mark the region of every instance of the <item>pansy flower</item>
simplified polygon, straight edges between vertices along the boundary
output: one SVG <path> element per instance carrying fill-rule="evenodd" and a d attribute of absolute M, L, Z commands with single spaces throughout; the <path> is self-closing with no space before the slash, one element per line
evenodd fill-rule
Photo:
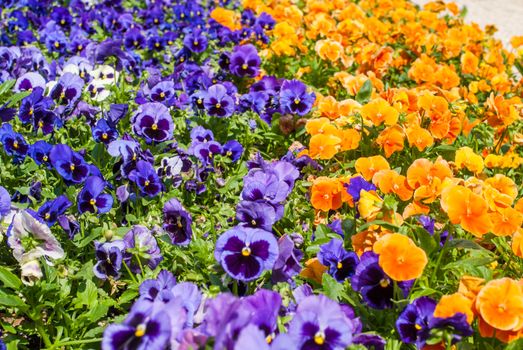
<path fill-rule="evenodd" d="M 133 131 L 138 135 L 144 138 L 148 143 L 155 142 L 161 142 L 172 139 L 173 135 L 174 125 L 172 118 L 167 107 L 160 103 L 154 102 L 140 105 L 138 109 L 133 116 L 131 120 L 133 127 Z"/>
<path fill-rule="evenodd" d="M 42 205 L 39 209 L 37 213 L 38 217 L 45 221 L 49 227 L 53 226 L 56 222 L 59 216 L 65 213 L 68 208 L 72 206 L 72 204 L 69 200 L 65 195 L 59 195 L 56 199 L 48 201 Z"/>
<path fill-rule="evenodd" d="M 240 223 L 241 226 L 255 228 L 260 228 L 267 231 L 271 232 L 273 224 L 276 222 L 276 214 L 275 210 L 273 206 L 267 203 L 261 202 L 245 201 L 241 201 L 238 205 L 236 211 L 236 218 Z"/>
<path fill-rule="evenodd" d="M 351 284 L 353 289 L 361 294 L 364 302 L 372 308 L 381 309 L 389 308 L 393 306 L 394 288 L 394 282 L 383 270 L 379 265 L 378 260 L 378 256 L 372 252 L 364 252 L 361 257 L 354 274 L 351 279 Z M 397 283 L 404 297 L 406 298 L 414 281 L 406 281 Z"/>
<path fill-rule="evenodd" d="M 29 146 L 24 138 L 20 133 L 14 132 L 10 124 L 3 124 L 0 130 L 0 142 L 3 146 L 6 153 L 9 155 L 13 156 L 13 160 L 16 164 L 22 162 L 25 158 L 29 150 Z"/>
<path fill-rule="evenodd" d="M 281 282 L 290 282 L 295 275 L 299 274 L 302 269 L 300 262 L 303 257 L 303 252 L 299 249 L 295 247 L 295 243 L 291 237 L 285 234 L 278 241 L 279 255 L 274 265 L 271 279 L 274 283 Z"/>
<path fill-rule="evenodd" d="M 110 124 L 106 119 L 102 118 L 103 119 L 99 119 L 92 129 L 92 134 L 95 141 L 107 144 L 117 139 L 119 135 L 117 129 L 110 125 Z"/>
<path fill-rule="evenodd" d="M 352 343 L 354 327 L 351 321 L 346 315 L 338 303 L 330 299 L 324 295 L 313 295 L 306 297 L 300 301 L 294 317 L 290 323 L 288 333 L 281 336 L 290 338 L 295 345 L 295 349 L 325 350 L 326 349 L 344 349 Z"/>
<path fill-rule="evenodd" d="M 89 167 L 82 156 L 78 153 L 73 151 L 68 145 L 62 144 L 54 145 L 49 154 L 49 158 L 53 166 L 60 175 L 67 181 L 74 183 L 81 183 L 85 181 L 89 175 L 90 172 Z"/>
<path fill-rule="evenodd" d="M 244 149 L 242 145 L 238 141 L 234 140 L 230 140 L 225 143 L 222 148 L 222 154 L 225 156 L 230 157 L 233 162 L 237 162 L 241 157 L 243 153 Z"/>
<path fill-rule="evenodd" d="M 136 168 L 130 172 L 129 176 L 129 180 L 135 182 L 139 188 L 142 194 L 150 197 L 154 197 L 159 194 L 162 190 L 162 184 L 155 170 L 152 165 L 148 162 L 143 160 L 139 160 L 136 164 Z"/>
<path fill-rule="evenodd" d="M 200 53 L 206 50 L 208 45 L 208 41 L 206 37 L 201 30 L 195 29 L 190 33 L 185 35 L 183 42 L 185 48 L 186 48 L 192 52 L 196 53 Z"/>
<path fill-rule="evenodd" d="M 8 191 L 2 186 L 0 186 L 0 219 L 5 216 L 10 212 L 11 208 L 11 197 Z"/>
<path fill-rule="evenodd" d="M 49 159 L 49 155 L 51 150 L 53 146 L 45 141 L 39 140 L 29 147 L 29 156 L 34 160 L 36 164 L 41 165 L 43 164 L 49 168 L 51 168 L 51 164 Z"/>
<path fill-rule="evenodd" d="M 133 50 L 143 49 L 145 45 L 146 41 L 145 37 L 144 36 L 138 28 L 132 28 L 127 31 L 124 36 L 124 45 L 126 49 L 131 50 L 135 49 Z"/>
<path fill-rule="evenodd" d="M 18 78 L 15 84 L 14 89 L 15 92 L 26 91 L 31 91 L 37 88 L 41 88 L 44 92 L 46 87 L 46 82 L 44 78 L 38 73 L 34 72 L 27 72 Z"/>
<path fill-rule="evenodd" d="M 346 251 L 343 246 L 343 241 L 339 239 L 332 239 L 331 241 L 320 246 L 320 250 L 318 253 L 318 258 L 321 264 L 328 267 L 329 274 L 335 278 L 338 282 L 342 282 L 346 279 L 354 275 L 359 259 L 356 253 Z"/>
<path fill-rule="evenodd" d="M 123 259 L 123 252 L 125 248 L 125 244 L 123 240 L 114 240 L 114 241 L 102 243 L 95 240 L 95 247 L 96 251 L 95 254 L 97 261 L 93 268 L 94 275 L 101 279 L 107 279 L 109 276 L 117 280 L 120 276 L 120 271 Z"/>
<path fill-rule="evenodd" d="M 264 230 L 244 227 L 235 227 L 221 234 L 216 242 L 215 257 L 229 275 L 235 279 L 245 281 L 250 281 L 259 277 L 265 270 L 269 270 L 273 267 L 278 255 L 278 245 L 276 240 L 272 234 Z"/>
<path fill-rule="evenodd" d="M 204 98 L 204 105 L 208 114 L 212 116 L 216 116 L 221 118 L 230 116 L 234 113 L 235 107 L 234 101 L 232 97 L 228 95 L 227 89 L 224 85 L 220 84 L 216 84 L 209 87 L 206 94 Z"/>
<path fill-rule="evenodd" d="M 56 84 L 51 91 L 50 96 L 56 101 L 61 104 L 73 104 L 76 100 L 80 98 L 85 83 L 83 79 L 79 76 L 75 74 L 67 72 L 62 75 L 59 80 Z"/>
<path fill-rule="evenodd" d="M 301 116 L 306 115 L 310 111 L 315 100 L 315 93 L 307 93 L 305 84 L 297 80 L 289 80 L 283 82 L 279 95 L 280 99 L 280 107 L 283 113 L 297 114 Z"/>
<path fill-rule="evenodd" d="M 236 46 L 233 52 L 230 57 L 230 61 L 229 68 L 232 73 L 237 76 L 242 77 L 246 76 L 251 78 L 255 77 L 259 74 L 259 70 L 261 62 L 261 60 L 255 47 L 251 43 L 246 45 Z"/>
<path fill-rule="evenodd" d="M 189 212 L 187 212 L 180 202 L 175 197 L 166 202 L 163 209 L 163 217 L 164 221 L 163 226 L 164 230 L 171 239 L 172 244 L 181 245 L 187 245 L 190 241 L 192 237 L 192 218 Z"/>
<path fill-rule="evenodd" d="M 83 188 L 78 195 L 77 202 L 78 209 L 80 213 L 89 212 L 102 214 L 108 212 L 112 208 L 113 202 L 113 198 L 110 194 L 102 193 L 106 185 L 105 181 L 101 178 L 97 176 L 89 176 L 86 181 Z"/>

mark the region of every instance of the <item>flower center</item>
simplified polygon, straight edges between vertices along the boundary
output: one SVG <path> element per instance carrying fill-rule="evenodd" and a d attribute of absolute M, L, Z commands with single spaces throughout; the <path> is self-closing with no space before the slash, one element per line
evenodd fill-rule
<path fill-rule="evenodd" d="M 325 341 L 325 334 L 323 332 L 319 331 L 314 335 L 314 342 L 318 345 L 323 345 Z"/>
<path fill-rule="evenodd" d="M 48 161 L 48 157 L 49 156 L 45 155 L 42 157 L 43 161 L 46 161 L 44 162 Z"/>
<path fill-rule="evenodd" d="M 107 139 L 108 138 L 108 134 L 104 132 L 102 135 L 103 140 L 104 139 Z"/>
<path fill-rule="evenodd" d="M 13 148 L 18 149 L 19 146 L 18 141 L 15 140 L 13 143 Z"/>
<path fill-rule="evenodd" d="M 194 43 L 193 44 L 194 46 L 198 46 L 199 42 L 196 40 L 192 42 Z"/>
<path fill-rule="evenodd" d="M 73 164 L 70 165 L 70 170 L 73 171 L 75 170 L 75 165 Z"/>
<path fill-rule="evenodd" d="M 389 286 L 390 282 L 387 278 L 384 278 L 380 280 L 380 283 L 379 283 L 382 288 L 385 288 Z"/>
<path fill-rule="evenodd" d="M 158 43 L 157 41 L 155 44 L 155 47 L 159 47 L 160 45 L 159 41 Z"/>
<path fill-rule="evenodd" d="M 44 125 L 43 121 L 39 121 L 38 124 L 39 128 L 42 128 Z"/>
<path fill-rule="evenodd" d="M 158 125 L 155 123 L 154 123 L 151 128 L 153 129 L 151 130 L 157 130 L 158 129 Z"/>
<path fill-rule="evenodd" d="M 31 107 L 28 113 L 29 115 L 33 115 L 34 111 L 33 107 L 32 109 Z"/>
<path fill-rule="evenodd" d="M 247 64 L 243 64 L 242 67 L 242 69 L 246 70 L 248 67 L 248 65 Z"/>
<path fill-rule="evenodd" d="M 300 98 L 295 98 L 294 100 L 294 104 L 298 105 L 301 101 Z"/>
<path fill-rule="evenodd" d="M 337 269 L 341 269 L 343 266 L 342 262 L 340 261 L 338 261 L 337 265 Z"/>
<path fill-rule="evenodd" d="M 145 335 L 146 331 L 146 325 L 142 323 L 136 327 L 135 334 L 136 337 L 143 337 Z"/>
<path fill-rule="evenodd" d="M 420 330 L 422 329 L 422 326 L 418 324 L 415 324 L 415 329 L 419 331 Z"/>
<path fill-rule="evenodd" d="M 256 225 L 256 221 L 253 219 L 252 218 L 251 223 L 253 226 Z"/>
<path fill-rule="evenodd" d="M 60 44 L 57 40 L 54 44 L 55 47 L 58 48 L 60 47 Z"/>
<path fill-rule="evenodd" d="M 399 264 L 403 264 L 405 262 L 405 258 L 403 256 L 399 256 L 398 258 L 397 256 L 397 263 Z"/>
<path fill-rule="evenodd" d="M 202 103 L 203 102 L 201 98 L 200 97 L 197 101 L 197 104 L 201 105 Z"/>
<path fill-rule="evenodd" d="M 44 216 L 44 217 L 46 220 L 50 219 L 51 216 L 50 213 L 46 213 Z"/>
<path fill-rule="evenodd" d="M 215 107 L 219 109 L 220 107 L 221 109 L 221 103 L 216 103 Z"/>
<path fill-rule="evenodd" d="M 150 181 L 146 180 L 145 183 L 145 187 L 149 186 L 150 185 Z"/>
<path fill-rule="evenodd" d="M 133 42 L 134 46 L 138 46 L 139 42 L 138 44 L 138 41 L 134 40 L 136 41 Z"/>
<path fill-rule="evenodd" d="M 251 255 L 251 251 L 250 247 L 246 246 L 242 248 L 242 256 L 243 256 L 247 257 Z"/>
<path fill-rule="evenodd" d="M 94 206 L 96 203 L 96 201 L 93 197 L 89 202 L 91 206 Z"/>
<path fill-rule="evenodd" d="M 163 98 L 161 99 L 165 98 L 165 94 L 166 93 L 162 92 L 158 95 L 160 95 L 160 98 Z"/>

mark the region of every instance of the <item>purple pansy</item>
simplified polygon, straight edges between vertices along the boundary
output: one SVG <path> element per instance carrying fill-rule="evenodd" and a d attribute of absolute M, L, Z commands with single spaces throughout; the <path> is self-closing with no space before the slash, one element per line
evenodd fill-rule
<path fill-rule="evenodd" d="M 354 275 L 351 279 L 352 288 L 361 294 L 363 299 L 364 303 L 373 308 L 380 309 L 389 308 L 393 306 L 394 290 L 393 280 L 388 276 L 385 273 L 378 263 L 378 255 L 373 252 L 364 252 L 360 258 L 360 261 L 357 267 Z M 404 296 L 406 298 L 414 281 L 405 281 L 396 283 Z"/>
<path fill-rule="evenodd" d="M 233 52 L 230 57 L 229 70 L 235 75 L 241 77 L 247 76 L 252 78 L 256 77 L 259 73 L 260 63 L 261 65 L 261 60 L 255 47 L 251 44 L 245 44 L 247 45 L 236 46 Z"/>
<path fill-rule="evenodd" d="M 356 253 L 346 251 L 343 246 L 343 241 L 340 239 L 332 239 L 331 241 L 320 246 L 320 250 L 317 255 L 321 264 L 328 267 L 329 274 L 335 278 L 338 282 L 342 282 L 348 278 L 354 275 L 359 260 Z"/>
<path fill-rule="evenodd" d="M 11 198 L 9 192 L 2 186 L 0 186 L 0 218 L 4 217 L 5 216 L 10 212 L 11 208 Z"/>
<path fill-rule="evenodd" d="M 372 183 L 368 182 L 361 176 L 356 176 L 352 178 L 351 178 L 348 185 L 346 183 L 345 186 L 346 190 L 348 194 L 352 197 L 354 202 L 355 202 L 359 201 L 360 197 L 360 193 L 362 190 L 365 191 L 369 191 L 376 190 L 376 188 Z"/>
<path fill-rule="evenodd" d="M 118 132 L 116 128 L 110 125 L 110 124 L 106 119 L 102 118 L 103 119 L 98 120 L 96 124 L 92 128 L 92 132 L 93 138 L 96 142 L 100 142 L 106 144 L 108 144 L 118 138 Z"/>
<path fill-rule="evenodd" d="M 56 199 L 48 201 L 39 208 L 37 213 L 38 217 L 42 220 L 50 227 L 54 225 L 60 216 L 64 214 L 67 209 L 73 205 L 65 195 L 59 195 Z"/>
<path fill-rule="evenodd" d="M 56 101 L 60 104 L 73 104 L 81 96 L 83 87 L 85 83 L 83 79 L 79 76 L 69 72 L 67 72 L 62 75 L 57 83 L 51 91 L 50 96 Z"/>
<path fill-rule="evenodd" d="M 279 95 L 280 99 L 280 107 L 283 113 L 297 114 L 303 116 L 311 110 L 315 100 L 315 93 L 307 93 L 307 89 L 305 84 L 297 80 L 289 80 L 283 82 Z"/>
<path fill-rule="evenodd" d="M 272 226 L 276 221 L 276 213 L 274 207 L 267 203 L 262 202 L 242 201 L 238 205 L 236 211 L 236 218 L 240 223 L 241 226 L 255 228 L 260 228 L 267 231 L 272 231 Z"/>
<path fill-rule="evenodd" d="M 78 195 L 77 201 L 78 211 L 81 213 L 88 212 L 102 214 L 108 212 L 112 208 L 113 202 L 113 198 L 110 194 L 102 193 L 107 183 L 101 178 L 97 176 L 89 176 L 86 181 L 83 188 Z"/>
<path fill-rule="evenodd" d="M 163 209 L 163 217 L 164 221 L 163 228 L 171 239 L 172 244 L 181 245 L 187 245 L 190 241 L 192 237 L 192 219 L 190 213 L 188 213 L 182 205 L 175 197 L 166 202 Z"/>
<path fill-rule="evenodd" d="M 264 270 L 269 270 L 273 267 L 278 255 L 278 245 L 274 236 L 265 230 L 242 227 L 235 227 L 223 233 L 216 242 L 215 257 L 229 275 L 236 279 L 244 281 L 250 281 L 259 277 Z"/>
<path fill-rule="evenodd" d="M 216 84 L 209 87 L 203 101 L 204 101 L 204 105 L 208 114 L 212 116 L 221 117 L 229 117 L 234 113 L 235 107 L 234 101 L 232 97 L 228 95 L 227 89 L 224 85 L 220 84 Z"/>
<path fill-rule="evenodd" d="M 147 103 L 140 105 L 131 120 L 133 127 L 133 131 L 138 135 L 144 138 L 148 143 L 155 142 L 161 142 L 172 139 L 173 135 L 174 125 L 172 118 L 167 107 L 161 103 L 155 102 Z"/>
<path fill-rule="evenodd" d="M 0 130 L 0 142 L 3 146 L 6 153 L 9 155 L 13 156 L 13 162 L 18 163 L 22 162 L 25 158 L 29 150 L 29 146 L 23 136 L 13 130 L 10 124 L 3 124 Z"/>
<path fill-rule="evenodd" d="M 242 145 L 238 141 L 234 140 L 230 140 L 225 143 L 222 148 L 222 154 L 225 156 L 230 157 L 233 162 L 237 162 L 241 157 L 243 153 L 244 149 Z"/>
<path fill-rule="evenodd" d="M 302 269 L 300 262 L 303 256 L 303 252 L 299 249 L 295 247 L 294 241 L 286 234 L 278 240 L 279 254 L 273 268 L 272 279 L 273 282 L 287 282 L 291 281 L 292 277 L 298 274 Z"/>
<path fill-rule="evenodd" d="M 162 184 L 153 166 L 149 162 L 141 160 L 136 163 L 136 169 L 132 170 L 129 175 L 129 180 L 133 181 L 139 188 L 142 194 L 150 197 L 154 197 L 159 194 L 162 190 Z"/>
<path fill-rule="evenodd" d="M 125 244 L 123 240 L 114 240 L 114 241 L 102 243 L 95 241 L 95 247 L 96 251 L 95 254 L 97 261 L 93 268 L 94 275 L 101 279 L 106 279 L 110 277 L 115 279 L 119 279 L 123 258 L 123 253 L 125 248 Z"/>
<path fill-rule="evenodd" d="M 198 29 L 194 29 L 191 33 L 185 35 L 183 42 L 185 48 L 195 53 L 200 53 L 206 50 L 208 45 L 208 41 L 206 37 L 202 32 L 202 31 Z"/>
<path fill-rule="evenodd" d="M 24 74 L 18 78 L 14 87 L 14 92 L 27 91 L 31 91 L 37 88 L 40 88 L 45 91 L 46 83 L 45 79 L 38 73 L 34 72 L 29 72 Z"/>

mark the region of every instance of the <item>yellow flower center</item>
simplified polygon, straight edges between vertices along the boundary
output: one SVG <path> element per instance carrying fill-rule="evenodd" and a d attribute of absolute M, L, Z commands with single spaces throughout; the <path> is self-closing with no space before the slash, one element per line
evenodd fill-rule
<path fill-rule="evenodd" d="M 155 47 L 159 47 L 160 45 L 160 43 L 156 42 L 155 45 Z"/>
<path fill-rule="evenodd" d="M 154 21 L 155 25 L 156 24 L 159 22 L 158 19 L 155 18 Z"/>
<path fill-rule="evenodd" d="M 166 93 L 162 92 L 161 91 L 160 96 L 162 99 L 165 98 L 165 94 Z"/>
<path fill-rule="evenodd" d="M 54 44 L 55 47 L 58 48 L 60 47 L 60 44 L 57 40 Z"/>
<path fill-rule="evenodd" d="M 421 325 L 417 324 L 415 324 L 415 329 L 419 331 L 420 330 L 422 329 Z"/>
<path fill-rule="evenodd" d="M 64 25 L 65 24 L 65 20 L 63 19 L 60 21 L 61 25 Z"/>
<path fill-rule="evenodd" d="M 247 246 L 246 246 L 242 248 L 242 255 L 246 257 L 250 256 L 251 254 L 251 249 Z"/>
<path fill-rule="evenodd" d="M 34 111 L 33 107 L 32 109 L 31 107 L 28 113 L 29 115 L 33 115 Z"/>
<path fill-rule="evenodd" d="M 297 106 L 299 104 L 301 100 L 299 98 L 295 98 L 294 101 L 294 102 Z"/>
<path fill-rule="evenodd" d="M 253 219 L 252 218 L 251 223 L 252 225 L 256 225 L 256 221 Z"/>
<path fill-rule="evenodd" d="M 39 128 L 42 128 L 44 125 L 43 121 L 39 121 L 38 124 Z"/>
<path fill-rule="evenodd" d="M 343 266 L 342 262 L 339 261 L 337 264 L 337 269 L 341 269 Z"/>
<path fill-rule="evenodd" d="M 135 334 L 136 337 L 143 337 L 145 335 L 146 331 L 146 325 L 142 323 L 143 324 L 140 324 L 136 327 Z"/>
<path fill-rule="evenodd" d="M 196 40 L 192 42 L 194 43 L 193 44 L 194 46 L 198 46 L 199 42 Z"/>
<path fill-rule="evenodd" d="M 42 157 L 43 161 L 48 161 L 48 156 L 45 155 Z"/>
<path fill-rule="evenodd" d="M 242 67 L 242 69 L 246 70 L 248 67 L 248 65 L 247 64 L 243 64 Z"/>
<path fill-rule="evenodd" d="M 203 99 L 199 99 L 196 101 L 198 102 L 196 103 L 201 105 L 203 101 L 201 100 Z"/>
<path fill-rule="evenodd" d="M 18 141 L 15 140 L 13 143 L 13 147 L 16 149 L 20 148 L 19 147 Z"/>
<path fill-rule="evenodd" d="M 92 200 L 91 198 L 89 202 L 90 204 L 90 205 L 94 206 L 96 203 L 96 201 L 93 197 Z"/>
<path fill-rule="evenodd" d="M 389 286 L 390 282 L 387 278 L 383 278 L 380 282 L 380 286 L 383 288 L 385 288 Z"/>
<path fill-rule="evenodd" d="M 158 128 L 157 124 L 155 123 L 154 123 L 151 128 L 153 129 L 151 130 L 157 130 Z"/>
<path fill-rule="evenodd" d="M 104 139 L 107 139 L 108 138 L 108 134 L 104 132 L 102 135 L 103 140 Z"/>
<path fill-rule="evenodd" d="M 50 213 L 46 213 L 44 216 L 44 217 L 47 221 L 50 217 L 51 216 Z"/>
<path fill-rule="evenodd" d="M 75 165 L 73 164 L 70 165 L 70 170 L 73 171 L 75 170 Z"/>
<path fill-rule="evenodd" d="M 265 340 L 267 344 L 271 344 L 273 340 L 273 336 L 274 335 L 270 334 L 265 338 Z"/>
<path fill-rule="evenodd" d="M 65 92 L 61 92 L 60 97 L 61 99 L 65 98 Z"/>
<path fill-rule="evenodd" d="M 146 180 L 148 181 L 145 181 L 145 187 L 149 186 L 150 182 L 151 181 Z"/>
<path fill-rule="evenodd" d="M 214 106 L 219 109 L 220 107 L 221 109 L 221 104 L 219 103 L 218 103 Z"/>
<path fill-rule="evenodd" d="M 81 45 L 78 45 L 77 50 L 80 51 L 83 49 L 83 45 L 79 44 Z"/>
<path fill-rule="evenodd" d="M 318 345 L 323 345 L 325 341 L 325 334 L 323 332 L 319 331 L 314 335 L 314 342 Z"/>

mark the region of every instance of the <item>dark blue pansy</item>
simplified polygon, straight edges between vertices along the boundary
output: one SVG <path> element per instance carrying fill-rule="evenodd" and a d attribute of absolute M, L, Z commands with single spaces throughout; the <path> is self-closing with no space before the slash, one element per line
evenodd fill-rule
<path fill-rule="evenodd" d="M 332 239 L 331 241 L 320 246 L 320 250 L 318 253 L 318 259 L 322 265 L 327 266 L 329 274 L 335 278 L 338 282 L 342 282 L 353 275 L 354 275 L 359 259 L 356 253 L 346 251 L 343 246 L 343 241 L 340 239 Z"/>
<path fill-rule="evenodd" d="M 378 255 L 373 252 L 364 252 L 361 257 L 355 272 L 351 279 L 352 288 L 361 294 L 364 303 L 372 308 L 381 309 L 389 308 L 393 306 L 394 290 L 393 280 L 388 276 L 385 273 L 378 263 Z M 396 282 L 404 297 L 406 298 L 414 281 L 405 281 L 403 282 Z"/>
<path fill-rule="evenodd" d="M 80 225 L 73 215 L 62 215 L 58 217 L 58 223 L 62 228 L 68 235 L 68 236 L 71 240 L 75 237 L 77 233 L 79 233 L 81 228 Z"/>
<path fill-rule="evenodd" d="M 144 36 L 141 31 L 137 28 L 132 28 L 127 31 L 124 36 L 124 44 L 125 48 L 129 50 L 133 49 L 135 50 L 144 48 L 146 43 L 146 40 Z"/>
<path fill-rule="evenodd" d="M 103 119 L 98 120 L 94 127 L 92 129 L 92 134 L 95 141 L 107 144 L 117 139 L 119 135 L 117 129 L 111 126 L 106 119 L 102 118 Z"/>
<path fill-rule="evenodd" d="M 200 29 L 195 29 L 190 33 L 186 34 L 183 41 L 184 47 L 191 51 L 191 52 L 198 53 L 204 52 L 208 45 L 208 41 L 206 37 Z"/>
<path fill-rule="evenodd" d="M 187 245 L 190 241 L 192 237 L 192 218 L 189 212 L 187 212 L 180 202 L 175 197 L 166 202 L 163 209 L 163 228 L 171 240 L 172 244 L 179 245 Z"/>
<path fill-rule="evenodd" d="M 222 151 L 223 155 L 229 157 L 234 162 L 238 161 L 241 157 L 243 153 L 244 149 L 242 145 L 238 141 L 234 140 L 231 140 L 226 142 L 223 146 Z"/>
<path fill-rule="evenodd" d="M 161 142 L 172 139 L 173 135 L 174 125 L 172 118 L 167 107 L 160 103 L 154 102 L 141 105 L 140 106 L 131 119 L 133 126 L 133 131 L 138 135 L 144 138 L 148 143 L 155 142 Z"/>
<path fill-rule="evenodd" d="M 22 135 L 18 133 L 14 132 L 10 124 L 4 124 L 0 129 L 0 142 L 3 145 L 5 152 L 9 155 L 13 156 L 13 162 L 18 163 L 22 162 L 25 158 L 29 150 L 29 146 Z"/>
<path fill-rule="evenodd" d="M 101 178 L 97 176 L 90 176 L 86 181 L 83 188 L 78 195 L 77 201 L 78 211 L 81 213 L 88 212 L 102 214 L 108 212 L 112 208 L 113 202 L 113 198 L 110 194 L 102 193 L 106 185 L 105 181 Z"/>
<path fill-rule="evenodd" d="M 360 197 L 360 193 L 362 190 L 365 191 L 371 191 L 376 190 L 376 186 L 375 186 L 371 183 L 366 181 L 362 176 L 356 176 L 352 178 L 351 178 L 348 185 L 346 184 L 344 185 L 348 194 L 352 197 L 354 202 L 355 202 L 359 201 Z"/>
<path fill-rule="evenodd" d="M 85 181 L 89 175 L 89 167 L 83 158 L 79 153 L 73 151 L 68 145 L 58 144 L 59 145 L 54 145 L 49 154 L 49 158 L 53 166 L 60 175 L 67 181 L 74 183 L 81 183 Z"/>
<path fill-rule="evenodd" d="M 259 277 L 264 271 L 272 269 L 278 256 L 278 244 L 273 234 L 264 230 L 244 227 L 236 227 L 227 231 L 220 235 L 216 243 L 215 254 L 215 258 L 229 275 L 235 279 L 243 281 L 250 281 Z"/>
<path fill-rule="evenodd" d="M 69 13 L 69 9 L 64 7 L 54 7 L 50 15 L 50 18 L 54 20 L 57 24 L 61 26 L 61 27 L 68 28 L 71 26 L 72 18 L 71 14 Z"/>
<path fill-rule="evenodd" d="M 49 168 L 51 167 L 51 163 L 49 159 L 49 154 L 53 145 L 41 140 L 37 141 L 29 147 L 29 156 L 34 160 L 36 164 L 40 165 L 44 165 Z"/>
<path fill-rule="evenodd" d="M 53 107 L 54 103 L 52 99 L 48 97 L 43 96 L 44 91 L 41 87 L 37 87 L 33 89 L 30 95 L 26 97 L 22 100 L 18 116 L 21 122 L 25 124 L 29 122 L 35 118 L 35 115 L 51 109 Z"/>
<path fill-rule="evenodd" d="M 39 209 L 37 213 L 39 218 L 46 222 L 49 227 L 53 226 L 61 215 L 65 213 L 65 212 L 72 204 L 66 196 L 60 195 L 55 199 L 47 202 L 42 205 Z"/>
<path fill-rule="evenodd" d="M 33 43 L 37 40 L 32 30 L 25 30 L 20 32 L 19 32 L 17 36 L 17 45 L 21 46 L 25 46 Z"/>
<path fill-rule="evenodd" d="M 221 84 L 216 84 L 211 86 L 210 86 L 204 98 L 204 105 L 208 114 L 212 116 L 222 117 L 226 117 L 231 116 L 234 112 L 235 108 L 235 104 L 233 98 L 227 94 L 227 90 L 225 86 Z"/>
<path fill-rule="evenodd" d="M 261 60 L 255 47 L 251 43 L 246 45 L 236 46 L 233 52 L 230 57 L 230 61 L 229 68 L 232 73 L 237 76 L 244 77 L 255 77 L 259 74 L 259 70 L 261 62 Z"/>
<path fill-rule="evenodd" d="M 150 197 L 154 197 L 160 193 L 162 189 L 162 185 L 160 180 L 155 170 L 152 165 L 148 161 L 141 160 L 136 163 L 136 168 L 130 172 L 129 176 L 129 180 L 133 181 L 137 185 L 140 190 L 142 194 Z"/>
<path fill-rule="evenodd" d="M 255 23 L 261 27 L 265 30 L 272 30 L 274 27 L 276 23 L 272 16 L 265 12 L 262 12 L 256 19 Z"/>
<path fill-rule="evenodd" d="M 153 33 L 147 39 L 147 46 L 150 51 L 162 51 L 165 47 L 164 39 L 158 35 Z"/>
<path fill-rule="evenodd" d="M 303 116 L 311 110 L 315 100 L 315 93 L 307 93 L 307 88 L 305 84 L 297 80 L 289 80 L 283 82 L 279 95 L 280 99 L 280 107 L 282 112 L 285 113 L 297 114 Z"/>
<path fill-rule="evenodd" d="M 48 28 L 46 27 L 43 32 L 45 36 L 45 44 L 47 49 L 51 52 L 57 52 L 61 54 L 65 53 L 67 46 L 67 38 L 65 34 L 61 30 L 54 28 Z"/>
<path fill-rule="evenodd" d="M 196 144 L 192 149 L 193 154 L 199 159 L 204 166 L 212 165 L 215 154 L 216 155 L 222 154 L 222 146 L 218 142 L 214 141 L 207 142 L 201 142 Z"/>
<path fill-rule="evenodd" d="M 125 244 L 123 240 L 114 240 L 114 241 L 102 243 L 95 241 L 95 256 L 97 261 L 93 268 L 94 275 L 101 279 L 106 279 L 110 277 L 115 279 L 119 279 L 123 258 L 123 252 L 125 248 Z"/>

